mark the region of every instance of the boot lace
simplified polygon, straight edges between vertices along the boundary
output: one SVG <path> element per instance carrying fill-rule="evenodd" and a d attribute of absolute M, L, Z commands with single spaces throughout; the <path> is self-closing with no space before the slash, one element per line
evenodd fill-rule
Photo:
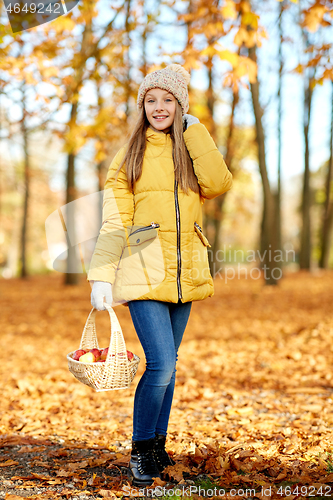
<path fill-rule="evenodd" d="M 138 469 L 141 474 L 150 474 L 157 473 L 158 475 L 158 470 L 156 464 L 155 459 L 151 451 L 147 451 L 142 453 L 143 452 L 138 453 Z"/>
<path fill-rule="evenodd" d="M 165 448 L 157 445 L 154 450 L 154 454 L 156 463 L 157 463 L 160 468 L 166 468 L 167 466 L 174 465 L 174 462 L 170 457 L 166 451 Z"/>

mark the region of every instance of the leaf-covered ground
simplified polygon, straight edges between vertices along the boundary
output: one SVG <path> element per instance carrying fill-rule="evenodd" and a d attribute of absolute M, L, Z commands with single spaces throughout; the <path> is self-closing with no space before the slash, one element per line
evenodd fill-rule
<path fill-rule="evenodd" d="M 177 462 L 154 490 L 143 492 L 131 487 L 127 467 L 131 443 L 133 398 L 135 387 L 144 368 L 144 356 L 133 327 L 128 308 L 121 306 L 115 309 L 122 326 L 128 348 L 140 356 L 141 360 L 138 372 L 129 390 L 98 393 L 76 381 L 67 368 L 66 354 L 79 347 L 82 330 L 90 309 L 90 287 L 84 279 L 78 287 L 64 287 L 61 276 L 55 275 L 0 282 L 1 300 L 0 330 L 1 334 L 0 367 L 0 498 L 15 500 L 25 497 L 36 499 L 78 499 L 127 498 L 142 494 L 155 498 L 207 498 L 255 498 L 260 499 L 333 498 L 332 426 L 333 422 L 333 272 L 299 273 L 286 275 L 277 287 L 266 287 L 259 280 L 215 280 L 215 297 L 194 303 L 179 357 L 176 389 L 168 436 L 168 448 Z M 108 315 L 104 312 L 97 315 L 97 328 L 100 347 L 108 346 L 110 329 Z"/>

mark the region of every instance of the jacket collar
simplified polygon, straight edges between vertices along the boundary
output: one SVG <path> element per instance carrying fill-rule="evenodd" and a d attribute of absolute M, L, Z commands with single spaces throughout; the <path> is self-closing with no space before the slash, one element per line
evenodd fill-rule
<path fill-rule="evenodd" d="M 172 142 L 169 134 L 166 134 L 162 132 L 158 132 L 149 127 L 148 128 L 146 132 L 146 138 L 148 142 L 154 145 L 161 145 L 165 147 L 166 143 L 170 143 Z"/>

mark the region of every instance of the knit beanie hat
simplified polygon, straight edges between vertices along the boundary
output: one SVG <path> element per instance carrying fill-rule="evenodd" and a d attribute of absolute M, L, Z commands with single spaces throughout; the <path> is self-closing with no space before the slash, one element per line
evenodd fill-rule
<path fill-rule="evenodd" d="M 138 94 L 137 103 L 138 108 L 142 108 L 145 95 L 150 89 L 159 88 L 165 90 L 173 94 L 181 106 L 183 115 L 186 114 L 189 108 L 188 89 L 188 85 L 190 81 L 190 75 L 180 64 L 172 64 L 163 69 L 152 72 L 146 76 L 140 86 Z"/>

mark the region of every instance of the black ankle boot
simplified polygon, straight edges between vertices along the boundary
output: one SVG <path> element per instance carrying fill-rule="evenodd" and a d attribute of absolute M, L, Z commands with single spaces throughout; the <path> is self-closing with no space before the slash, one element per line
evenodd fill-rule
<path fill-rule="evenodd" d="M 154 443 L 154 447 L 153 452 L 156 463 L 159 471 L 162 472 L 166 467 L 171 465 L 175 465 L 175 463 L 171 457 L 168 454 L 165 449 L 166 436 L 162 434 L 156 434 L 155 436 Z"/>
<path fill-rule="evenodd" d="M 133 478 L 132 483 L 135 486 L 148 486 L 152 484 L 154 477 L 161 477 L 155 461 L 153 453 L 154 443 L 154 437 L 148 440 L 136 441 L 132 441 L 132 447 L 131 458 L 129 463 L 129 467 L 132 473 Z"/>

